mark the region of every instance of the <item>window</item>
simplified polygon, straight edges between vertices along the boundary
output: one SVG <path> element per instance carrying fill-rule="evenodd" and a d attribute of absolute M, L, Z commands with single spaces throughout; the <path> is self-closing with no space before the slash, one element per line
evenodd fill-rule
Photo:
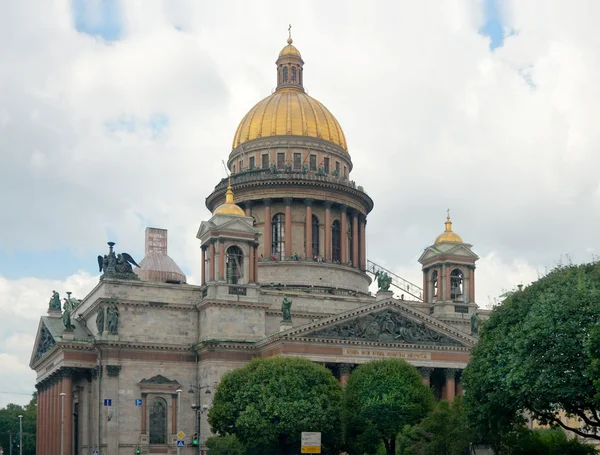
<path fill-rule="evenodd" d="M 315 172 L 316 172 L 317 168 L 317 159 L 316 155 L 312 154 L 311 153 L 309 160 L 309 170 Z"/>
<path fill-rule="evenodd" d="M 340 171 L 340 162 L 337 162 L 336 160 L 336 166 L 335 168 L 338 175 L 339 175 Z M 241 169 L 241 166 L 240 167 Z"/>
<path fill-rule="evenodd" d="M 285 255 L 285 214 L 279 213 L 273 217 L 272 222 L 272 256 L 278 260 L 284 259 Z"/>
<path fill-rule="evenodd" d="M 251 170 L 255 168 L 255 157 L 250 157 L 249 160 L 249 169 Z"/>
<path fill-rule="evenodd" d="M 167 404 L 163 398 L 157 397 L 152 400 L 150 408 L 150 412 L 149 427 L 150 433 L 149 444 L 167 444 Z"/>
<path fill-rule="evenodd" d="M 243 160 L 240 160 L 239 163 L 239 167 L 238 165 L 239 172 L 242 172 L 243 170 Z"/>
<path fill-rule="evenodd" d="M 329 158 L 324 158 L 323 163 L 325 173 L 327 173 L 328 175 L 330 168 L 330 162 Z"/>
<path fill-rule="evenodd" d="M 437 297 L 438 295 L 438 273 L 436 269 L 432 274 L 431 277 L 433 296 Z"/>
<path fill-rule="evenodd" d="M 318 218 L 314 215 L 312 215 L 312 253 L 313 257 L 318 257 L 319 255 L 319 223 Z"/>
<path fill-rule="evenodd" d="M 463 274 L 460 269 L 456 268 L 457 269 L 453 269 L 450 275 L 450 286 L 451 296 L 450 296 L 452 300 L 459 299 L 463 296 Z"/>
<path fill-rule="evenodd" d="M 288 69 L 289 68 L 285 67 L 283 69 L 283 81 L 284 83 L 288 82 Z"/>
<path fill-rule="evenodd" d="M 295 83 L 296 81 L 296 68 L 294 67 L 292 67 L 291 76 L 291 82 Z"/>
<path fill-rule="evenodd" d="M 335 220 L 332 225 L 332 258 L 333 262 L 341 262 L 341 243 L 340 222 L 337 220 Z"/>
<path fill-rule="evenodd" d="M 243 272 L 243 263 L 244 255 L 242 250 L 237 246 L 232 246 L 227 249 L 226 262 L 227 270 L 226 275 L 228 284 L 242 284 Z"/>
<path fill-rule="evenodd" d="M 262 157 L 262 168 L 264 169 L 268 169 L 269 167 L 269 155 L 267 154 L 263 154 Z"/>
<path fill-rule="evenodd" d="M 348 177 L 347 168 L 348 167 L 344 166 L 344 172 L 343 177 L 347 179 Z"/>
<path fill-rule="evenodd" d="M 294 170 L 300 170 L 301 166 L 301 153 L 294 153 L 294 157 L 293 166 Z"/>
<path fill-rule="evenodd" d="M 234 173 L 235 175 L 236 171 L 236 165 L 234 164 L 232 168 L 232 173 Z"/>
<path fill-rule="evenodd" d="M 285 154 L 283 153 L 277 153 L 277 169 L 283 169 L 285 164 Z"/>

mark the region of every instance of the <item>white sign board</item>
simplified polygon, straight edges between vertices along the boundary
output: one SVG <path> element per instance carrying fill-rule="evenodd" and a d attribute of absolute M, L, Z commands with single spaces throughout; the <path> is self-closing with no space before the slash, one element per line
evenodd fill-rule
<path fill-rule="evenodd" d="M 301 437 L 301 453 L 314 453 L 321 454 L 321 432 L 302 432 Z"/>

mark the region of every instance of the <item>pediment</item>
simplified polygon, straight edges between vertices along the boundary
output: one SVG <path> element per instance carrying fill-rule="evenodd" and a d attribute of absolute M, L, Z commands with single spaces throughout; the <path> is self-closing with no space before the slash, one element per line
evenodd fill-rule
<path fill-rule="evenodd" d="M 308 338 L 316 340 L 333 340 L 407 345 L 441 347 L 465 347 L 470 348 L 475 345 L 476 340 L 468 335 L 395 299 L 389 299 L 314 323 L 304 327 L 286 332 L 285 337 L 291 337 Z"/>
<path fill-rule="evenodd" d="M 50 330 L 45 323 L 41 320 L 39 325 L 34 347 L 30 361 L 30 365 L 32 365 L 41 359 L 57 344 L 55 339 Z"/>
<path fill-rule="evenodd" d="M 471 245 L 462 243 L 443 243 L 438 245 L 427 247 L 418 260 L 422 264 L 428 263 L 432 259 L 442 259 L 449 257 L 460 258 L 464 258 L 470 262 L 474 262 L 480 258 L 471 250 Z"/>
<path fill-rule="evenodd" d="M 229 217 L 217 226 L 219 230 L 224 230 L 238 232 L 248 234 L 255 234 L 257 231 L 257 229 L 253 227 L 252 218 L 250 217 L 241 217 L 238 216 L 234 217 Z"/>
<path fill-rule="evenodd" d="M 143 378 L 140 382 L 140 384 L 169 385 L 179 385 L 179 384 L 176 380 L 172 380 L 162 375 L 155 375 L 149 379 Z"/>
<path fill-rule="evenodd" d="M 199 239 L 205 234 L 213 229 L 217 228 L 216 227 L 212 222 L 208 221 L 203 221 L 200 226 L 199 230 L 197 234 L 197 238 Z"/>
<path fill-rule="evenodd" d="M 178 381 L 169 378 L 159 374 L 152 377 L 148 379 L 144 378 L 138 383 L 138 387 L 144 392 L 173 392 L 182 387 L 181 386 Z"/>

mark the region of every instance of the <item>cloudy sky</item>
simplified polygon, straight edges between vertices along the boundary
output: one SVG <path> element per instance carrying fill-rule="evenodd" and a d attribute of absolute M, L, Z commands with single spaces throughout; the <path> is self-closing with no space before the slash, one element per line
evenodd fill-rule
<path fill-rule="evenodd" d="M 209 217 L 203 201 L 223 174 L 221 159 L 226 159 L 238 121 L 257 101 L 271 93 L 275 85 L 275 60 L 287 37 L 288 24 L 293 23 L 293 38 L 305 61 L 305 84 L 310 94 L 328 107 L 344 128 L 355 167 L 352 178 L 376 200 L 367 228 L 369 258 L 419 284 L 418 256 L 442 230 L 447 207 L 451 208 L 455 229 L 480 255 L 477 272 L 477 300 L 484 307 L 505 290 L 533 280 L 560 261 L 591 261 L 597 253 L 597 227 L 600 223 L 600 129 L 595 123 L 600 116 L 600 36 L 597 32 L 599 2 L 531 1 L 306 1 L 298 2 L 250 1 L 0 0 L 0 311 L 0 405 L 27 402 L 36 376 L 28 368 L 36 327 L 53 289 L 82 298 L 98 281 L 95 256 L 105 251 L 108 239 L 137 258 L 142 258 L 145 226 L 168 228 L 170 254 L 196 284 L 199 280 L 199 245 L 194 235 L 201 221 Z"/>

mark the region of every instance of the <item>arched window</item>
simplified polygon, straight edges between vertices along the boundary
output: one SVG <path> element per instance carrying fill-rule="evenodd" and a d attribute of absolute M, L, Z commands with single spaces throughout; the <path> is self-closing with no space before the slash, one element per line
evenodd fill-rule
<path fill-rule="evenodd" d="M 285 253 L 285 214 L 279 213 L 273 217 L 272 222 L 272 256 L 278 260 L 283 260 Z"/>
<path fill-rule="evenodd" d="M 283 68 L 283 81 L 284 83 L 288 82 L 288 68 L 287 66 Z"/>
<path fill-rule="evenodd" d="M 227 284 L 242 284 L 243 280 L 243 263 L 244 255 L 242 250 L 237 246 L 232 246 L 228 248 L 227 253 L 226 263 L 227 267 Z"/>
<path fill-rule="evenodd" d="M 348 253 L 349 262 L 352 262 L 354 259 L 354 251 L 352 245 L 353 237 L 352 224 L 351 222 L 346 224 L 348 225 L 347 229 L 347 245 L 346 250 L 349 254 Z"/>
<path fill-rule="evenodd" d="M 432 287 L 432 295 L 435 297 L 439 296 L 438 295 L 438 274 L 437 270 L 434 270 L 432 273 L 431 277 Z"/>
<path fill-rule="evenodd" d="M 341 241 L 340 222 L 337 220 L 335 220 L 332 225 L 332 258 L 333 262 L 341 262 Z"/>
<path fill-rule="evenodd" d="M 292 67 L 291 76 L 291 82 L 295 83 L 296 81 L 296 68 L 294 67 Z"/>
<path fill-rule="evenodd" d="M 318 218 L 314 215 L 312 215 L 312 253 L 313 257 L 318 257 L 319 255 L 319 222 Z"/>
<path fill-rule="evenodd" d="M 450 283 L 451 299 L 455 300 L 461 298 L 463 294 L 463 280 L 464 276 L 462 271 L 459 268 L 453 269 L 450 275 Z"/>
<path fill-rule="evenodd" d="M 150 408 L 150 412 L 149 427 L 150 433 L 149 444 L 167 444 L 167 404 L 163 398 L 157 397 L 152 400 Z"/>

